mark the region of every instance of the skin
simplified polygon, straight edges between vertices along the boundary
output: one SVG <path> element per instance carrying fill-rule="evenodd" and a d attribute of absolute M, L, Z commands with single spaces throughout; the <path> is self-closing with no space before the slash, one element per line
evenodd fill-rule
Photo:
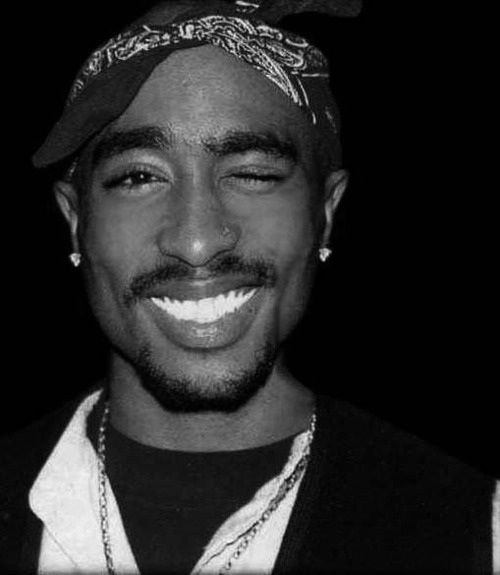
<path fill-rule="evenodd" d="M 311 392 L 293 378 L 282 361 L 280 348 L 304 313 L 317 265 L 319 247 L 328 243 L 334 214 L 348 180 L 341 169 L 324 178 L 319 176 L 311 127 L 300 110 L 258 72 L 217 48 L 206 46 L 177 52 L 158 66 L 123 115 L 88 145 L 82 156 L 84 191 L 62 181 L 55 185 L 56 198 L 69 225 L 73 250 L 82 253 L 84 275 L 91 306 L 111 344 L 109 379 L 111 391 L 111 421 L 116 428 L 139 442 L 156 447 L 193 451 L 234 450 L 267 444 L 306 428 L 315 402 Z M 223 347 L 182 346 L 164 325 L 160 314 L 146 297 L 126 306 L 122 298 L 133 278 L 162 264 L 179 263 L 189 270 L 193 284 L 199 284 L 212 264 L 229 255 L 247 261 L 258 259 L 269 263 L 275 272 L 274 285 L 261 289 L 249 326 Z M 265 384 L 234 411 L 210 410 L 184 412 L 166 408 L 142 385 L 137 363 L 138 350 L 146 344 L 156 367 L 166 376 L 183 380 L 203 396 L 228 393 L 228 382 L 243 369 L 251 369 L 265 342 L 277 352 Z M 207 149 L 207 142 L 220 142 L 233 132 L 268 133 L 292 143 L 298 154 L 295 161 L 256 149 L 218 155 Z M 111 134 L 151 126 L 163 128 L 172 137 L 169 148 L 140 147 L 94 159 L 100 143 Z"/>

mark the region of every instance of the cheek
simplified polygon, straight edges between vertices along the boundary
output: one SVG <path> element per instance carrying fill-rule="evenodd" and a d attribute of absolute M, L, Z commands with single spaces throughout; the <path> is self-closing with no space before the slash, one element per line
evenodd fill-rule
<path fill-rule="evenodd" d="M 123 266 L 127 267 L 132 262 L 141 260 L 135 259 L 143 250 L 148 238 L 148 230 L 152 230 L 152 224 L 150 216 L 135 209 L 125 208 L 116 202 L 112 203 L 95 201 L 89 208 L 85 222 L 85 228 L 83 234 L 83 244 L 87 259 L 96 267 L 119 269 Z"/>
<path fill-rule="evenodd" d="M 291 265 L 308 256 L 319 236 L 320 219 L 318 215 L 321 209 L 315 193 L 301 177 L 293 186 L 274 195 L 265 197 L 248 205 L 241 215 L 245 234 L 245 243 L 257 246 L 261 249 L 265 249 L 271 258 L 280 266 Z"/>
<path fill-rule="evenodd" d="M 256 218 L 251 229 L 247 231 L 255 252 L 265 255 L 275 264 L 278 274 L 278 282 L 276 288 L 275 312 L 281 341 L 286 337 L 304 314 L 317 265 L 317 249 L 319 244 L 321 221 L 319 207 L 309 190 L 307 194 L 298 192 L 282 201 L 268 204 Z"/>
<path fill-rule="evenodd" d="M 130 217 L 116 206 L 112 209 L 105 205 L 90 206 L 81 235 L 81 244 L 85 264 L 84 269 L 88 294 L 92 306 L 99 317 L 104 315 L 108 319 L 111 315 L 121 316 L 119 310 L 122 305 L 122 297 L 131 280 L 137 272 L 138 263 L 146 264 L 146 258 L 147 232 L 148 226 L 140 217 Z"/>

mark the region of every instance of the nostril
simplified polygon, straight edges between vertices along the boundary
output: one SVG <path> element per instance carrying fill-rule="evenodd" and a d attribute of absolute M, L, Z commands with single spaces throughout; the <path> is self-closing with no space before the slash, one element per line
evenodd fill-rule
<path fill-rule="evenodd" d="M 238 244 L 241 234 L 241 230 L 237 221 L 234 221 L 221 202 L 201 191 L 196 194 L 190 189 L 191 194 L 190 201 L 186 197 L 178 199 L 175 212 L 171 211 L 168 218 L 164 218 L 155 238 L 159 249 L 164 256 L 170 256 L 184 261 L 193 266 L 204 265 L 219 254 L 233 250 Z"/>

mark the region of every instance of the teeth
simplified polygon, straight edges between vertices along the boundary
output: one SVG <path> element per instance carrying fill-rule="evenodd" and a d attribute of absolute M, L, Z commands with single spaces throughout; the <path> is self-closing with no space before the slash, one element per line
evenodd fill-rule
<path fill-rule="evenodd" d="M 177 319 L 185 321 L 194 321 L 200 323 L 210 323 L 219 320 L 225 315 L 233 312 L 245 303 L 256 293 L 257 289 L 254 288 L 249 291 L 239 290 L 234 290 L 214 297 L 197 300 L 192 300 L 178 301 L 167 297 L 161 298 L 153 297 L 151 299 L 154 304 Z"/>

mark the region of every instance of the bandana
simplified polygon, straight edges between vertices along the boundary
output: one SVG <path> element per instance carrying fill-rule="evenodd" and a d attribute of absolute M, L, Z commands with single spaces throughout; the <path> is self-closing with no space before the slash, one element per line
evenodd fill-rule
<path fill-rule="evenodd" d="M 354 16 L 359 12 L 361 0 L 300 0 L 296 1 L 268 0 L 249 2 L 239 0 L 233 4 L 216 0 L 207 2 L 181 2 L 150 13 L 96 50 L 83 65 L 72 85 L 62 116 L 52 129 L 44 143 L 33 157 L 34 167 L 45 167 L 74 157 L 88 141 L 124 112 L 155 67 L 175 51 L 203 45 L 214 45 L 246 63 L 262 74 L 306 114 L 311 124 L 318 129 L 332 167 L 340 165 L 341 154 L 339 138 L 339 112 L 330 91 L 328 65 L 325 56 L 305 39 L 272 25 L 286 16 L 298 13 L 316 11 L 338 16 Z M 167 9 L 176 5 L 177 13 L 171 21 L 165 22 L 165 15 L 172 17 Z"/>

